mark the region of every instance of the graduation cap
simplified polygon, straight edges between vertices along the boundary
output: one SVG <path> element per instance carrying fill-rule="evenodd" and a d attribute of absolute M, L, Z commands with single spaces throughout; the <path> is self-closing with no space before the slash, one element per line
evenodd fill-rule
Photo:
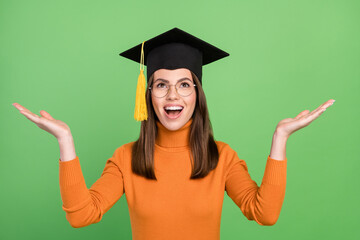
<path fill-rule="evenodd" d="M 230 55 L 228 53 L 192 35 L 176 27 L 165 32 L 119 54 L 119 55 L 134 61 L 140 63 L 140 72 L 137 85 L 135 111 L 134 116 L 135 120 L 140 121 L 147 120 L 147 110 L 145 96 L 145 86 L 144 65 L 147 65 L 147 83 L 151 75 L 158 69 L 171 69 L 186 68 L 193 72 L 198 78 L 202 85 L 202 66 L 218 60 Z"/>

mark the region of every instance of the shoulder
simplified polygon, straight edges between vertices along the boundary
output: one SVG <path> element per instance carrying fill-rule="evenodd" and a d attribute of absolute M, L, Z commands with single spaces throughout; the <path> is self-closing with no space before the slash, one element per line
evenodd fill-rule
<path fill-rule="evenodd" d="M 237 165 L 241 166 L 240 165 L 246 170 L 248 169 L 245 160 L 240 158 L 239 157 L 236 151 L 228 144 L 224 142 L 220 141 L 215 141 L 218 146 L 219 151 L 220 159 L 225 162 L 225 164 L 228 170 L 232 168 L 233 166 Z"/>
<path fill-rule="evenodd" d="M 126 154 L 130 153 L 131 154 L 133 143 L 134 145 L 135 141 L 131 141 L 133 142 L 126 143 L 122 145 L 115 150 L 115 154 L 117 155 L 122 154 Z"/>
<path fill-rule="evenodd" d="M 245 160 L 241 159 L 240 159 L 236 151 L 228 144 L 222 141 L 215 141 L 218 147 L 220 157 L 222 158 L 229 159 L 237 159 L 243 161 Z"/>
<path fill-rule="evenodd" d="M 127 143 L 126 143 L 115 149 L 115 150 L 111 159 L 115 162 L 118 167 L 124 171 L 130 163 L 129 162 L 131 158 L 132 152 L 132 147 L 135 142 L 135 141 Z"/>
<path fill-rule="evenodd" d="M 235 152 L 230 146 L 230 145 L 222 141 L 215 141 L 216 144 L 218 148 L 220 154 L 221 153 L 228 153 Z"/>

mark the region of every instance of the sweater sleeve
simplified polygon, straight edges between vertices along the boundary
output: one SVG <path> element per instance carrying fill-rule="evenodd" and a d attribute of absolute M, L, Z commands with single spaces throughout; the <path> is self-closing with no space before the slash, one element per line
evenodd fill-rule
<path fill-rule="evenodd" d="M 228 161 L 228 170 L 226 175 L 225 188 L 227 194 L 241 210 L 248 220 L 255 220 L 260 225 L 264 225 L 268 226 L 273 225 L 277 222 L 281 209 L 285 195 L 286 181 L 287 158 L 281 161 L 273 159 L 268 155 L 263 178 L 260 187 L 254 182 L 249 175 L 247 166 L 245 161 L 239 158 L 236 152 L 227 145 L 223 148 Z"/>
<path fill-rule="evenodd" d="M 59 173 L 60 191 L 63 204 L 62 208 L 66 213 L 66 218 L 72 227 L 77 228 L 84 227 L 100 221 L 105 213 L 120 199 L 124 192 L 122 157 L 122 148 L 118 148 L 114 153 L 113 156 L 106 161 L 104 169 L 99 179 L 88 189 L 85 182 L 81 168 L 78 156 L 74 159 L 66 162 L 59 160 Z"/>

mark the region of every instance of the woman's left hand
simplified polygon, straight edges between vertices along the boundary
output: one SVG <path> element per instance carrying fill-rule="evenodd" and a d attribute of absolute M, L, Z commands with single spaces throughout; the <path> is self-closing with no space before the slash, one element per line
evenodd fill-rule
<path fill-rule="evenodd" d="M 307 126 L 313 121 L 321 115 L 328 107 L 332 105 L 334 101 L 336 100 L 330 99 L 311 112 L 309 114 L 309 110 L 305 110 L 301 112 L 294 118 L 288 118 L 281 120 L 278 124 L 276 128 L 276 132 L 277 134 L 288 138 L 291 134 L 304 127 Z"/>

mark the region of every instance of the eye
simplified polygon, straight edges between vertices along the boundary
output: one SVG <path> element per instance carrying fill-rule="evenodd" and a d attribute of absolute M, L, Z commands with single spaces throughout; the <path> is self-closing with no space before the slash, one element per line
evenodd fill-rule
<path fill-rule="evenodd" d="M 190 87 L 190 84 L 186 82 L 182 82 L 180 86 L 181 87 L 185 87 L 186 88 Z"/>
<path fill-rule="evenodd" d="M 163 88 L 162 84 L 163 85 L 166 87 L 166 85 L 162 83 L 158 83 L 156 86 L 156 88 Z"/>

